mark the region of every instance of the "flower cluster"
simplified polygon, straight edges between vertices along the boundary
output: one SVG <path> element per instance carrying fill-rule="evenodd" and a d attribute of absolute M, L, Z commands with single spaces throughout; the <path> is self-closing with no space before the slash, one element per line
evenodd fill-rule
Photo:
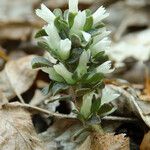
<path fill-rule="evenodd" d="M 106 101 L 108 102 L 113 99 L 117 97 L 118 95 L 111 92 L 104 88 L 102 91 L 105 74 L 111 73 L 114 69 L 111 68 L 111 61 L 108 60 L 108 56 L 104 53 L 110 48 L 110 41 L 108 37 L 110 32 L 106 30 L 105 24 L 102 21 L 109 15 L 103 7 L 100 7 L 97 11 L 93 13 L 88 9 L 82 11 L 78 10 L 78 0 L 69 0 L 69 9 L 63 13 L 60 9 L 55 9 L 53 12 L 47 8 L 44 4 L 41 5 L 41 9 L 36 9 L 36 14 L 45 21 L 48 23 L 36 34 L 36 38 L 40 38 L 38 44 L 48 52 L 48 58 L 40 57 L 35 58 L 32 62 L 32 68 L 41 68 L 44 72 L 48 73 L 50 78 L 52 81 L 50 85 L 50 90 L 53 95 L 63 93 L 62 99 L 64 100 L 67 94 L 67 101 L 68 97 L 74 102 L 76 102 L 76 112 L 80 119 L 84 120 L 88 119 L 94 115 L 100 114 L 105 107 Z M 82 104 L 79 103 L 82 101 Z M 105 102 L 101 102 L 105 100 Z"/>

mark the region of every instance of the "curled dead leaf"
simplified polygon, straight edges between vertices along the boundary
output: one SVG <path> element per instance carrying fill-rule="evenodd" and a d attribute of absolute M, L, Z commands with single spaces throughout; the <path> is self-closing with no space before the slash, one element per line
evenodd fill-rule
<path fill-rule="evenodd" d="M 0 73 L 0 88 L 3 93 L 4 93 L 8 100 L 9 100 L 17 95 L 19 95 L 23 93 L 28 90 L 33 83 L 36 77 L 37 73 L 37 71 L 32 69 L 30 63 L 34 56 L 32 55 L 30 56 L 24 57 L 17 60 L 13 60 L 8 62 L 5 67 L 5 69 L 1 72 Z"/>

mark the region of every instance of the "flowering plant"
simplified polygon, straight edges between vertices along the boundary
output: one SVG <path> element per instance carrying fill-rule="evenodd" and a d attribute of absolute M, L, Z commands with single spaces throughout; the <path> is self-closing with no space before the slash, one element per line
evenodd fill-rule
<path fill-rule="evenodd" d="M 51 80 L 52 80 L 50 85 L 48 89 L 52 96 L 61 95 L 57 100 L 69 100 L 73 102 L 75 106 L 75 110 L 73 111 L 82 122 L 85 122 L 96 116 L 103 116 L 107 114 L 112 111 L 112 107 L 108 103 L 118 97 L 118 94 L 114 93 L 110 89 L 104 88 L 103 80 L 106 74 L 111 73 L 114 69 L 111 68 L 111 61 L 108 60 L 108 56 L 104 53 L 109 49 L 110 45 L 110 41 L 108 37 L 110 32 L 106 30 L 105 24 L 102 21 L 109 15 L 103 7 L 100 7 L 97 11 L 93 13 L 88 9 L 82 11 L 78 10 L 78 0 L 69 0 L 69 9 L 63 13 L 60 9 L 56 9 L 52 12 L 42 3 L 41 8 L 36 10 L 36 14 L 45 21 L 48 23 L 36 34 L 36 38 L 40 38 L 39 45 L 48 52 L 48 57 L 38 57 L 33 59 L 32 64 L 32 68 L 41 68 L 44 72 L 48 73 Z"/>

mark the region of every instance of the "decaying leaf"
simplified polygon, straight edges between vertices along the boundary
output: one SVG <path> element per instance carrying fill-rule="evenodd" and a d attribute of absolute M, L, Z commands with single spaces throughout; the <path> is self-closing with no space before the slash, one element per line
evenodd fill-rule
<path fill-rule="evenodd" d="M 33 28 L 33 27 L 38 25 L 38 22 L 33 13 L 34 4 L 39 2 L 39 0 L 26 1 L 18 0 L 11 1 L 7 0 L 1 0 L 0 11 L 0 23 L 1 21 L 0 28 L 0 33 L 1 31 L 0 39 L 3 40 L 18 40 L 25 41 L 29 39 L 32 34 Z"/>
<path fill-rule="evenodd" d="M 18 107 L 17 103 L 12 103 L 14 104 L 9 103 L 11 104 L 5 104 L 1 106 L 0 111 L 0 122 L 1 120 L 0 127 L 0 149 L 3 150 L 9 150 L 7 149 L 16 150 L 44 150 L 44 148 L 43 144 L 38 137 L 33 126 L 30 114 L 27 110 L 22 108 Z"/>
<path fill-rule="evenodd" d="M 31 60 L 32 60 L 34 56 L 32 55 L 30 56 L 24 57 L 20 59 L 12 61 L 10 61 L 6 64 L 5 69 L 1 72 L 0 73 L 0 88 L 3 93 L 4 93 L 8 100 L 16 96 L 16 94 L 20 94 L 24 92 L 29 89 L 36 77 L 37 73 L 37 71 L 31 69 Z"/>
<path fill-rule="evenodd" d="M 133 88 L 129 85 L 125 89 L 122 87 L 121 86 L 107 85 L 108 86 L 115 90 L 115 91 L 119 92 L 121 96 L 116 100 L 111 103 L 116 107 L 117 107 L 116 113 L 117 113 L 122 116 L 132 116 L 133 114 L 142 119 L 149 128 L 150 126 L 150 117 L 149 110 L 149 105 L 146 106 L 148 107 L 146 110 L 145 107 L 146 107 L 145 102 L 139 99 L 139 96 L 138 98 L 137 94 Z"/>
<path fill-rule="evenodd" d="M 111 51 L 108 52 L 111 57 L 117 62 L 123 62 L 123 60 L 129 57 L 131 57 L 135 58 L 140 61 L 144 61 L 148 60 L 150 52 L 150 38 L 149 40 L 150 33 L 150 29 L 148 29 L 137 33 L 133 33 L 129 34 L 123 38 L 122 39 L 121 41 L 112 45 Z"/>
<path fill-rule="evenodd" d="M 39 136 L 43 141 L 45 145 L 47 150 L 54 150 L 58 149 L 63 150 L 72 150 L 76 148 L 86 137 L 87 135 L 85 134 L 81 136 L 78 137 L 77 140 L 74 140 L 73 137 L 75 134 L 75 133 L 79 131 L 82 127 L 81 123 L 79 122 L 75 119 L 67 119 L 61 118 L 63 119 L 56 119 L 54 120 L 54 124 L 48 128 L 48 130 L 40 134 L 39 135 Z"/>
<path fill-rule="evenodd" d="M 6 62 L 9 58 L 8 57 L 1 47 L 0 48 L 0 58 L 4 59 Z"/>
<path fill-rule="evenodd" d="M 87 137 L 87 138 L 82 145 L 78 148 L 76 149 L 79 150 L 127 150 L 131 149 L 129 147 L 129 138 L 124 137 L 124 134 L 116 135 L 115 135 L 108 133 L 103 135 L 97 134 L 99 133 L 95 133 L 91 135 Z"/>
<path fill-rule="evenodd" d="M 140 146 L 140 150 L 149 150 L 150 148 L 150 131 L 146 134 L 145 134 L 142 142 Z"/>

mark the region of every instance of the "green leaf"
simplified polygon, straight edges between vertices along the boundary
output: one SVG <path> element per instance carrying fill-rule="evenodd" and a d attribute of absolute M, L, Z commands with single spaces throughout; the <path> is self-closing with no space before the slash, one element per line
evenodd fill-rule
<path fill-rule="evenodd" d="M 107 116 L 112 113 L 117 109 L 109 104 L 105 104 L 101 106 L 98 112 L 98 115 L 102 117 Z"/>
<path fill-rule="evenodd" d="M 99 29 L 105 27 L 105 24 L 102 22 L 98 23 L 95 27 L 97 29 Z"/>
<path fill-rule="evenodd" d="M 76 95 L 80 96 L 84 95 L 92 89 L 90 88 L 80 88 L 82 89 L 78 89 L 74 92 L 76 92 Z"/>
<path fill-rule="evenodd" d="M 66 81 L 57 73 L 53 67 L 48 67 L 50 68 L 42 68 L 42 71 L 49 74 L 49 78 L 54 81 L 61 82 L 62 83 Z"/>
<path fill-rule="evenodd" d="M 52 63 L 43 57 L 39 57 L 41 56 L 33 58 L 32 62 L 31 63 L 33 69 L 44 67 L 51 67 L 54 65 Z"/>
<path fill-rule="evenodd" d="M 91 30 L 91 29 L 93 25 L 93 17 L 91 16 L 87 18 L 86 21 L 84 28 L 84 31 L 87 31 Z"/>
<path fill-rule="evenodd" d="M 68 60 L 66 60 L 66 64 L 67 68 L 69 68 L 71 72 L 73 72 L 76 70 L 80 57 L 81 53 L 82 53 L 83 49 L 79 48 L 73 48 L 71 51 L 70 56 Z M 74 75 L 74 72 L 73 74 L 73 78 L 77 75 Z"/>
<path fill-rule="evenodd" d="M 100 89 L 103 89 L 105 86 L 105 84 L 103 80 L 100 82 L 99 82 L 92 87 L 92 89 L 98 89 L 96 88 Z"/>
<path fill-rule="evenodd" d="M 85 122 L 85 118 L 84 117 L 80 112 L 76 112 L 78 120 L 79 119 L 83 124 Z"/>
<path fill-rule="evenodd" d="M 77 14 L 71 13 L 69 13 L 68 20 L 70 29 L 72 27 L 74 23 L 74 19 L 76 15 Z"/>
<path fill-rule="evenodd" d="M 69 88 L 69 86 L 67 84 L 63 83 L 55 83 L 52 88 L 51 91 L 53 95 L 55 95 L 60 92 Z"/>
<path fill-rule="evenodd" d="M 101 63 L 108 61 L 106 60 L 110 60 L 109 59 L 108 55 L 105 54 L 105 51 L 102 51 L 100 52 L 93 57 L 93 60 L 99 62 L 99 64 L 103 64 Z"/>
<path fill-rule="evenodd" d="M 68 38 L 69 34 L 69 30 L 70 32 L 69 27 L 66 21 L 63 20 L 59 17 L 57 17 L 54 22 L 55 25 L 59 32 L 62 39 L 64 39 Z"/>
<path fill-rule="evenodd" d="M 101 103 L 101 99 L 99 97 L 98 99 L 94 98 L 93 101 L 91 109 L 91 111 L 94 115 L 95 114 L 97 113 L 100 107 Z"/>
<path fill-rule="evenodd" d="M 75 34 L 73 34 L 70 36 L 72 44 L 74 48 L 78 48 L 81 47 L 81 40 L 79 36 Z"/>
<path fill-rule="evenodd" d="M 86 78 L 85 79 L 84 75 L 82 80 L 84 84 L 85 83 L 92 85 L 102 81 L 104 77 L 104 75 L 100 73 L 91 72 L 90 74 L 90 72 L 85 76 L 89 76 Z"/>
<path fill-rule="evenodd" d="M 86 9 L 85 11 L 86 13 L 87 18 L 88 17 L 92 15 L 92 11 L 90 9 Z"/>
<path fill-rule="evenodd" d="M 81 79 L 84 75 L 85 73 L 86 75 L 88 66 L 87 65 L 89 61 L 89 51 L 83 51 L 81 55 L 80 56 L 79 62 L 78 66 L 76 70 L 78 78 Z"/>
<path fill-rule="evenodd" d="M 94 92 L 92 92 L 85 94 L 83 97 L 83 102 L 81 107 L 80 112 L 85 119 L 88 119 L 90 117 L 91 113 L 92 100 L 93 98 Z"/>
<path fill-rule="evenodd" d="M 51 50 L 50 46 L 48 45 L 49 44 L 43 41 L 40 42 L 39 40 L 38 45 L 38 46 L 47 51 L 50 52 Z"/>
<path fill-rule="evenodd" d="M 91 35 L 93 37 L 99 35 L 101 31 L 98 29 L 106 27 L 104 26 L 106 25 L 102 23 L 100 24 L 95 28 L 88 31 Z"/>
<path fill-rule="evenodd" d="M 43 29 L 40 30 L 36 33 L 35 38 L 43 37 L 44 36 L 48 36 L 45 30 Z"/>
<path fill-rule="evenodd" d="M 72 64 L 79 61 L 80 55 L 82 54 L 83 50 L 84 49 L 79 48 L 76 48 L 72 49 L 69 59 L 67 61 L 68 64 Z"/>
<path fill-rule="evenodd" d="M 60 17 L 62 19 L 63 18 L 63 14 L 61 9 L 57 8 L 58 9 L 54 9 L 53 13 L 56 17 Z"/>

